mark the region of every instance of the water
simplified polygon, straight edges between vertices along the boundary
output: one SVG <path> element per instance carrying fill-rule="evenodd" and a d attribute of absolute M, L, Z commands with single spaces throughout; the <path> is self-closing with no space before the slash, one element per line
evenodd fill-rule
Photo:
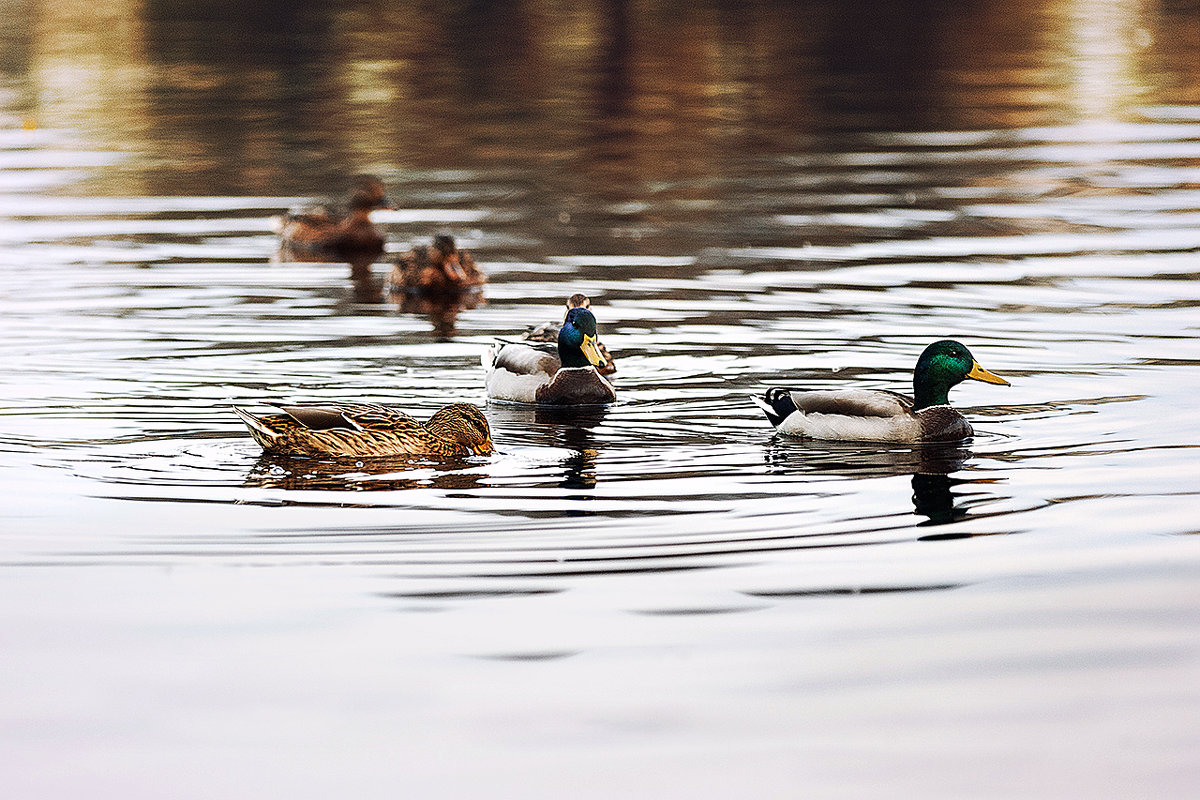
<path fill-rule="evenodd" d="M 1200 18 L 1187 4 L 1043 3 L 855 12 L 838 3 L 728 7 L 501 5 L 442 19 L 427 9 L 269 7 L 206 25 L 204 4 L 179 17 L 151 5 L 104 12 L 10 2 L 11 36 L 0 40 L 0 357 L 0 633 L 0 757 L 11 797 L 105 796 L 761 796 L 1128 797 L 1190 794 L 1199 778 L 1197 478 L 1200 306 L 1200 88 L 1193 73 Z M 425 415 L 449 401 L 485 402 L 479 353 L 494 339 L 556 317 L 570 292 L 587 291 L 618 365 L 616 406 L 568 414 L 488 403 L 498 454 L 453 464 L 324 464 L 264 458 L 228 406 L 327 400 L 383 401 Z M 271 217 L 362 168 L 383 174 L 401 208 L 376 214 L 394 253 L 445 229 L 472 250 L 492 277 L 482 301 L 465 308 L 397 306 L 340 264 L 272 264 Z M 746 396 L 771 384 L 905 388 L 923 345 L 954 336 L 1013 386 L 960 385 L 951 395 L 978 431 L 963 448 L 811 444 L 777 438 Z"/>

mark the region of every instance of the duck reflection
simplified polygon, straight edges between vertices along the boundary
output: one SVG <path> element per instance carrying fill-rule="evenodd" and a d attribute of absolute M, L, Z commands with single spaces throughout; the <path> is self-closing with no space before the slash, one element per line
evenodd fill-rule
<path fill-rule="evenodd" d="M 596 464 L 600 450 L 598 441 L 593 432 L 604 420 L 608 412 L 608 406 L 536 406 L 523 404 L 491 402 L 488 409 L 489 423 L 496 429 L 512 428 L 521 430 L 524 441 L 547 447 L 563 448 L 572 452 L 562 461 L 563 471 L 556 485 L 560 488 L 572 490 L 590 490 L 598 483 Z M 583 500 L 594 499 L 589 493 L 573 497 Z M 570 513 L 589 513 L 582 510 Z"/>
<path fill-rule="evenodd" d="M 399 311 L 406 313 L 422 314 L 428 317 L 435 336 L 442 340 L 449 340 L 457 333 L 457 318 L 463 310 L 472 309 L 485 304 L 486 300 L 479 289 L 455 293 L 438 293 L 394 292 L 389 295 Z"/>
<path fill-rule="evenodd" d="M 470 470 L 476 464 L 469 460 L 448 460 L 435 462 L 421 458 L 380 458 L 358 461 L 353 460 L 329 461 L 263 454 L 247 476 L 243 484 L 252 487 L 297 490 L 372 491 L 391 491 L 428 488 L 458 490 L 469 490 L 485 486 L 486 475 Z"/>
<path fill-rule="evenodd" d="M 955 504 L 956 495 L 951 489 L 956 485 L 970 482 L 953 479 L 947 474 L 939 473 L 915 473 L 912 477 L 912 500 L 916 514 L 927 517 L 927 522 L 921 524 L 941 525 L 949 523 L 966 516 L 966 509 Z"/>
<path fill-rule="evenodd" d="M 854 444 L 822 443 L 818 446 L 797 447 L 795 443 L 775 441 L 766 451 L 765 458 L 773 471 L 836 473 L 858 478 L 911 475 L 912 501 L 915 513 L 926 518 L 919 525 L 944 525 L 966 517 L 972 504 L 970 492 L 955 492 L 956 487 L 992 482 L 987 480 L 954 478 L 953 474 L 961 470 L 972 452 L 965 444 L 928 444 L 902 448 L 865 450 Z"/>
<path fill-rule="evenodd" d="M 360 266 L 351 263 L 351 298 L 355 304 L 368 305 L 377 305 L 383 303 L 383 283 L 377 276 L 373 275 L 370 269 L 370 262 Z"/>

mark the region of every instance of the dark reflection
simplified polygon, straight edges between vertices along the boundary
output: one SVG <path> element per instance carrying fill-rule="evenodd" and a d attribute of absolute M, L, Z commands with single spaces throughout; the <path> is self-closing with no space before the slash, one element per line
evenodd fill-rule
<path fill-rule="evenodd" d="M 450 340 L 457 332 L 457 322 L 459 314 L 464 310 L 473 309 L 487 303 L 482 291 L 477 289 L 464 292 L 447 294 L 443 293 L 394 292 L 389 295 L 399 311 L 406 313 L 422 314 L 428 317 L 436 337 L 442 340 Z"/>
<path fill-rule="evenodd" d="M 351 286 L 351 295 L 355 304 L 379 304 L 384 301 L 383 290 L 383 281 L 371 273 L 369 264 L 356 270 L 353 265 L 350 278 Z"/>
<path fill-rule="evenodd" d="M 885 448 L 877 446 L 835 442 L 801 443 L 776 439 L 766 450 L 765 457 L 773 472 L 837 474 L 857 478 L 869 478 L 896 475 L 911 475 L 912 493 L 911 498 L 915 513 L 927 519 L 918 525 L 941 525 L 954 522 L 967 516 L 971 505 L 970 494 L 953 491 L 958 486 L 986 483 L 991 481 L 954 478 L 953 474 L 961 470 L 971 455 L 971 449 L 964 444 L 935 444 Z M 922 539 L 951 538 L 956 534 L 922 537 Z"/>
<path fill-rule="evenodd" d="M 488 417 L 494 431 L 519 430 L 521 442 L 568 449 L 572 452 L 562 461 L 563 473 L 556 486 L 570 490 L 592 490 L 598 482 L 596 464 L 600 447 L 593 432 L 604 420 L 608 412 L 607 406 L 533 406 L 520 404 L 491 402 L 488 406 Z M 591 494 L 567 496 L 582 500 L 594 499 Z M 568 516 L 587 514 L 585 509 L 566 512 Z"/>
<path fill-rule="evenodd" d="M 594 488 L 597 482 L 596 471 L 596 459 L 599 451 L 589 446 L 591 442 L 590 434 L 585 430 L 579 429 L 572 429 L 572 435 L 567 437 L 569 445 L 573 447 L 573 454 L 563 462 L 564 472 L 562 479 L 559 484 L 560 488 L 576 490 L 589 489 Z"/>
<path fill-rule="evenodd" d="M 295 490 L 390 491 L 429 488 L 459 490 L 477 489 L 485 485 L 486 475 L 475 472 L 466 471 L 477 463 L 467 460 L 432 461 L 420 458 L 382 458 L 357 461 L 330 461 L 263 454 L 244 480 L 246 486 Z"/>
<path fill-rule="evenodd" d="M 867 443 L 798 441 L 777 435 L 765 450 L 765 458 L 772 471 L 832 473 L 864 478 L 917 473 L 946 475 L 959 470 L 971 455 L 971 449 L 963 444 L 942 444 L 891 446 Z"/>
<path fill-rule="evenodd" d="M 915 473 L 912 478 L 912 500 L 915 512 L 928 518 L 928 524 L 947 524 L 966 515 L 966 509 L 955 507 L 955 495 L 951 490 L 953 486 L 964 481 L 956 481 L 946 474 L 936 473 Z"/>

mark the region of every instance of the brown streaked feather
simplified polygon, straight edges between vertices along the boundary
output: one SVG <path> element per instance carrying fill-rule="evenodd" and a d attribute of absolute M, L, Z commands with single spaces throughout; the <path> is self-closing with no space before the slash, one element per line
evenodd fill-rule
<path fill-rule="evenodd" d="M 409 415 L 392 408 L 376 404 L 339 402 L 320 406 L 294 406 L 280 407 L 295 419 L 311 429 L 334 428 L 341 427 L 357 430 L 394 430 L 399 427 L 422 424 Z"/>
<path fill-rule="evenodd" d="M 522 336 L 522 340 L 527 342 L 548 343 L 556 343 L 561 326 L 561 323 L 549 322 L 543 323 L 526 331 Z"/>
<path fill-rule="evenodd" d="M 453 457 L 493 451 L 486 419 L 477 408 L 468 404 L 453 404 L 442 409 L 425 424 L 395 409 L 372 404 L 338 403 L 324 406 L 289 406 L 284 409 L 286 413 L 259 417 L 240 409 L 234 409 L 246 423 L 252 436 L 266 451 L 285 455 L 319 457 L 382 457 L 407 455 Z"/>
<path fill-rule="evenodd" d="M 477 265 L 469 251 L 457 249 L 453 257 L 457 263 L 457 268 L 445 266 L 445 261 L 440 253 L 432 246 L 418 246 L 399 257 L 387 281 L 392 292 L 416 291 L 434 293 L 451 293 L 465 292 L 478 288 L 487 283 L 487 277 Z"/>

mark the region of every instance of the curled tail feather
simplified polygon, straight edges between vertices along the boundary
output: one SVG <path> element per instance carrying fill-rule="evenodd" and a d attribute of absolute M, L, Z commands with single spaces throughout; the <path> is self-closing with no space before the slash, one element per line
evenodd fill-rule
<path fill-rule="evenodd" d="M 791 396 L 791 390 L 779 387 L 774 387 L 767 390 L 762 397 L 751 395 L 751 400 L 762 409 L 769 421 L 774 427 L 778 427 L 785 419 L 798 410 L 796 405 Z"/>

